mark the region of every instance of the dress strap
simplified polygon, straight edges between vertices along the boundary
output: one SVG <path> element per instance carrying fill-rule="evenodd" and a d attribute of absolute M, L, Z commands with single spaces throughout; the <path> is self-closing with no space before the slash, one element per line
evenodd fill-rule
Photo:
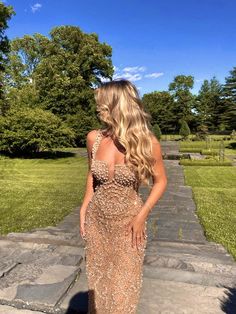
<path fill-rule="evenodd" d="M 98 129 L 94 143 L 92 149 L 92 159 L 95 159 L 95 156 L 101 140 L 102 138 L 102 134 L 101 129 Z"/>

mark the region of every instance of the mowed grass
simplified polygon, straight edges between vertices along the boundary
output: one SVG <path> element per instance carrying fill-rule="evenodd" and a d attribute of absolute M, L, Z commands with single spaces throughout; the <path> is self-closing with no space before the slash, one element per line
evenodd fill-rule
<path fill-rule="evenodd" d="M 210 150 L 212 150 L 218 153 L 220 148 L 221 142 L 218 140 L 213 140 L 212 142 L 207 145 L 206 141 L 179 141 L 180 151 L 185 152 L 187 151 L 192 152 L 190 151 L 196 152 L 200 152 L 203 150 L 208 150 L 210 147 Z M 231 146 L 231 144 L 235 143 L 235 140 L 224 140 L 224 144 L 225 150 L 224 149 L 225 155 L 235 155 L 235 148 L 234 150 Z"/>
<path fill-rule="evenodd" d="M 28 231 L 34 228 L 50 226 L 54 226 L 59 222 L 76 207 L 80 205 L 83 199 L 85 189 L 87 170 L 87 158 L 80 157 L 77 155 L 67 157 L 63 157 L 55 159 L 30 159 L 16 158 L 0 157 L 0 234 L 6 234 L 10 232 L 19 232 Z"/>
<path fill-rule="evenodd" d="M 222 244 L 234 258 L 236 260 L 236 167 L 217 167 L 185 166 L 184 169 L 186 185 L 192 186 L 194 198 L 197 206 L 197 213 L 200 221 L 205 231 L 207 239 Z"/>

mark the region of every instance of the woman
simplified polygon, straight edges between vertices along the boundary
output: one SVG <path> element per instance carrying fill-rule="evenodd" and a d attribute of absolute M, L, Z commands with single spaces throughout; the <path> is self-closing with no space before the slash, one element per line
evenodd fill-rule
<path fill-rule="evenodd" d="M 86 271 L 89 291 L 89 314 L 127 314 L 136 313 L 142 282 L 142 268 L 147 240 L 146 220 L 150 211 L 164 192 L 167 182 L 162 156 L 160 143 L 151 131 L 150 115 L 145 111 L 136 88 L 131 82 L 122 79 L 105 83 L 95 91 L 95 97 L 100 120 L 105 124 L 105 128 L 90 131 L 87 135 L 87 145 L 89 169 L 88 173 L 86 191 L 80 211 L 80 233 L 86 243 L 85 250 Z M 141 183 L 148 184 L 151 176 L 153 180 L 153 185 L 150 194 L 144 204 L 138 190 Z"/>

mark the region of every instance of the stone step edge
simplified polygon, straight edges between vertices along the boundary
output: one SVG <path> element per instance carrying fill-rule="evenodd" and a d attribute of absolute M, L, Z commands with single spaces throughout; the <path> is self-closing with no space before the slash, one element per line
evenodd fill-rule
<path fill-rule="evenodd" d="M 72 242 L 76 240 L 77 239 L 72 240 L 72 239 L 65 240 L 49 239 L 51 238 L 41 237 L 30 238 L 22 236 L 13 237 L 15 236 L 9 237 L 1 237 L 0 235 L 0 241 L 3 240 L 9 240 L 13 242 L 23 242 L 27 243 L 44 244 L 49 244 L 61 246 L 82 247 L 81 246 L 81 242 L 79 242 L 77 241 L 78 244 Z M 82 238 L 81 241 L 83 241 Z"/>
<path fill-rule="evenodd" d="M 164 269 L 170 269 L 181 270 L 190 272 L 194 273 L 207 274 L 215 274 L 223 276 L 228 277 L 236 276 L 236 265 L 224 263 L 224 261 L 220 262 L 220 258 L 218 262 L 214 263 L 214 262 L 199 261 L 190 260 L 186 258 L 178 258 L 170 256 L 164 255 L 156 255 L 161 258 L 159 259 L 161 260 L 154 260 L 152 266 L 152 262 L 146 263 L 143 264 L 148 267 L 158 268 L 160 267 Z M 186 269 L 180 268 L 181 264 L 182 265 L 187 268 Z"/>
<path fill-rule="evenodd" d="M 0 239 L 0 245 L 4 243 L 5 247 L 8 246 L 12 245 L 10 244 L 16 244 L 17 242 L 17 245 L 21 246 L 22 249 L 29 250 L 37 250 L 35 249 L 42 250 L 48 248 L 49 245 L 51 245 L 51 243 L 40 243 L 24 241 L 8 239 Z M 77 251 L 78 249 L 78 254 L 84 257 L 84 251 L 85 253 L 84 246 L 81 246 L 69 245 L 66 243 L 65 243 L 58 245 L 56 243 L 55 247 L 55 250 L 70 249 L 72 250 L 72 254 L 74 249 L 75 247 Z"/>
<path fill-rule="evenodd" d="M 0 299 L 0 305 L 5 305 L 10 306 L 18 310 L 26 310 L 37 311 L 42 312 L 46 314 L 64 314 L 68 313 L 68 311 L 57 306 L 52 307 L 45 305 L 45 306 L 37 304 L 33 304 L 28 302 L 18 301 L 9 301 L 2 299 Z"/>
<path fill-rule="evenodd" d="M 219 261 L 225 264 L 229 265 L 236 266 L 236 262 L 233 257 L 234 256 L 230 255 L 227 251 L 222 251 L 214 248 L 208 247 L 202 247 L 201 251 L 195 250 L 194 249 L 194 248 L 189 247 L 189 252 L 187 249 L 185 250 L 179 246 L 180 251 L 181 249 L 182 255 L 178 257 L 178 252 L 174 251 L 173 253 L 172 250 L 176 248 L 168 246 L 167 247 L 159 246 L 159 251 L 157 246 L 156 250 L 149 247 L 147 248 L 146 255 L 154 258 L 156 257 L 171 258 L 181 260 L 183 260 L 187 262 L 192 259 L 199 259 L 199 261 L 204 262 L 205 262 L 206 257 L 207 258 L 211 259 L 211 263 L 213 261 Z M 161 248 L 165 248 L 169 250 L 168 252 L 161 252 Z M 206 254 L 213 253 L 216 255 L 210 257 Z M 191 244 L 193 243 L 189 243 L 187 244 Z M 179 243 L 182 244 L 182 242 Z"/>
<path fill-rule="evenodd" d="M 218 251 L 222 253 L 225 253 L 231 256 L 226 249 L 222 244 L 211 241 L 201 242 L 203 241 L 190 242 L 172 241 L 160 239 L 158 240 L 152 240 L 152 241 L 151 245 L 156 244 L 156 247 L 161 246 L 179 247 L 180 246 L 185 247 L 194 246 L 196 245 L 203 248 L 212 249 Z"/>
<path fill-rule="evenodd" d="M 195 284 L 201 286 L 209 286 L 222 288 L 223 287 L 235 288 L 236 276 L 226 277 L 218 275 L 197 273 L 176 269 L 168 269 L 160 267 L 153 267 L 144 265 L 143 270 L 143 278 L 157 279 L 164 280 L 172 282 L 183 282 L 187 284 Z"/>

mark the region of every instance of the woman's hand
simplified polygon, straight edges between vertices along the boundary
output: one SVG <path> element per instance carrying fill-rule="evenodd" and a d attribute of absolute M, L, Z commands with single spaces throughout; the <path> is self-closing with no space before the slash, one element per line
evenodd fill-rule
<path fill-rule="evenodd" d="M 80 234 L 83 239 L 84 239 L 86 235 L 85 232 L 85 218 L 80 218 Z"/>
<path fill-rule="evenodd" d="M 145 238 L 146 240 L 145 227 L 145 219 L 142 215 L 138 214 L 127 224 L 125 234 L 128 235 L 132 230 L 132 246 L 133 248 L 136 244 L 137 250 L 140 244 L 141 245 L 144 240 Z"/>

